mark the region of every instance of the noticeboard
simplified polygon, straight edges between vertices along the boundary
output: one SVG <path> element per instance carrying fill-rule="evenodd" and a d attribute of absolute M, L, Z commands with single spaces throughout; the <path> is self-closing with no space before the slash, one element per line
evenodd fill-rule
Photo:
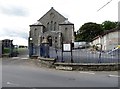
<path fill-rule="evenodd" d="M 71 50 L 71 44 L 63 44 L 63 51 L 68 52 L 72 51 Z"/>

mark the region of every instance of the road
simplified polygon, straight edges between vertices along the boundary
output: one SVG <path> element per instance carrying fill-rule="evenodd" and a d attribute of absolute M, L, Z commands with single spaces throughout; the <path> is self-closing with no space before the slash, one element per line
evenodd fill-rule
<path fill-rule="evenodd" d="M 35 63 L 33 60 L 29 59 L 28 60 L 27 51 L 24 50 L 24 52 L 22 52 L 21 51 L 20 56 L 12 58 L 2 59 L 2 86 L 5 87 L 118 87 L 118 76 L 119 78 L 117 71 L 105 72 L 106 71 L 101 72 L 87 71 L 65 71 L 52 69 L 48 69 L 40 66 L 35 65 Z"/>

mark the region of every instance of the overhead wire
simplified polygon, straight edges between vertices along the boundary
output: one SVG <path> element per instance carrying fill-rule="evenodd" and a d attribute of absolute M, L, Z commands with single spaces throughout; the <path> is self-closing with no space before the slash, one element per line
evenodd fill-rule
<path fill-rule="evenodd" d="M 97 13 L 99 11 L 106 6 L 111 2 L 113 1 L 111 0 L 108 2 L 99 9 L 98 8 Z"/>

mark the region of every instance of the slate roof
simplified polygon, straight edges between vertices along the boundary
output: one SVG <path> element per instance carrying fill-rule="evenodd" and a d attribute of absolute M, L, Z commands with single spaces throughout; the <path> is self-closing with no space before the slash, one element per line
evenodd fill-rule
<path fill-rule="evenodd" d="M 52 10 L 59 14 L 61 16 L 66 19 L 66 18 L 57 11 L 52 7 L 51 8 L 46 14 L 45 14 L 37 21 L 39 21 L 47 14 Z"/>
<path fill-rule="evenodd" d="M 65 21 L 59 24 L 60 25 L 73 25 L 73 23 L 69 22 L 67 18 Z"/>
<path fill-rule="evenodd" d="M 107 30 L 102 34 L 98 36 L 97 36 L 94 38 L 92 39 L 94 40 L 98 39 L 100 37 L 106 36 L 105 35 L 113 32 L 120 31 L 120 27 L 117 27 L 110 30 Z M 119 35 L 119 34 L 118 33 L 118 35 Z"/>
<path fill-rule="evenodd" d="M 29 26 L 43 26 L 41 22 L 39 21 L 37 21 L 37 22 Z"/>

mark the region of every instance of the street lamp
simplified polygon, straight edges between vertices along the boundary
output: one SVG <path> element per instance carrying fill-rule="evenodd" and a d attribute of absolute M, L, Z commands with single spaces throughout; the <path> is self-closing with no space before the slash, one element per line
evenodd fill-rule
<path fill-rule="evenodd" d="M 30 36 L 30 41 L 32 41 L 33 40 Z"/>

